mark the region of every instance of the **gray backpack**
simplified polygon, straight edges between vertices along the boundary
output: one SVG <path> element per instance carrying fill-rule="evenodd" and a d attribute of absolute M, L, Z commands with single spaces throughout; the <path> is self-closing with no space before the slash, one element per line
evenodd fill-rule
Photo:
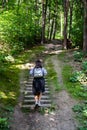
<path fill-rule="evenodd" d="M 33 76 L 36 77 L 43 77 L 44 76 L 44 72 L 42 68 L 36 68 L 36 66 L 33 70 Z"/>

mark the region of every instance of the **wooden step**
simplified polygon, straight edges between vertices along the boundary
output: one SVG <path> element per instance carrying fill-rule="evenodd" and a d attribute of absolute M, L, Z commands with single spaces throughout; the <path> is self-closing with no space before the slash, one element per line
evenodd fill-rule
<path fill-rule="evenodd" d="M 33 99 L 29 99 L 31 100 L 27 99 L 24 99 L 24 103 L 34 103 L 36 101 Z M 43 104 L 44 103 L 51 103 L 51 100 L 41 99 L 41 103 Z"/>
<path fill-rule="evenodd" d="M 23 90 L 22 89 L 24 96 L 24 98 L 22 104 L 22 108 L 27 109 L 36 107 L 35 106 L 35 101 L 34 96 L 32 92 L 32 85 L 33 77 L 29 77 L 29 79 L 25 84 L 25 86 Z M 41 107 L 48 107 L 46 108 L 51 107 L 51 102 L 50 97 L 49 93 L 50 95 L 50 90 L 48 86 L 47 80 L 45 77 L 45 91 L 42 95 L 41 100 Z"/>
<path fill-rule="evenodd" d="M 25 104 L 27 105 L 22 105 L 22 108 L 26 108 L 24 109 L 30 108 L 34 108 L 35 106 L 35 104 L 30 105 L 32 104 Z M 41 104 L 41 107 L 47 107 L 47 108 L 51 107 L 51 104 Z"/>
<path fill-rule="evenodd" d="M 26 99 L 29 98 L 27 99 L 32 99 L 33 98 L 34 100 L 34 95 L 25 95 L 24 98 Z M 42 95 L 41 99 L 49 99 L 49 96 L 45 95 Z"/>
<path fill-rule="evenodd" d="M 32 87 L 27 87 L 26 86 L 25 91 L 28 90 L 32 90 Z M 49 88 L 47 87 L 44 89 L 47 91 L 49 91 Z"/>
<path fill-rule="evenodd" d="M 25 84 L 25 87 L 32 87 L 32 84 Z M 45 87 L 48 87 L 47 83 L 46 85 L 45 83 Z"/>
<path fill-rule="evenodd" d="M 25 90 L 24 93 L 25 95 L 30 94 L 32 94 L 32 90 Z M 44 95 L 45 94 L 49 94 L 50 92 L 49 91 L 46 91 L 42 94 Z"/>

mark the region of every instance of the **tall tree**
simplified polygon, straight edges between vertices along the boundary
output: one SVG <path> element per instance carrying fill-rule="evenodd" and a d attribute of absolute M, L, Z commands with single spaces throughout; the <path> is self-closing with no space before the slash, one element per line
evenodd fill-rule
<path fill-rule="evenodd" d="M 84 4 L 84 28 L 83 41 L 83 51 L 86 52 L 87 52 L 87 0 L 83 0 Z"/>
<path fill-rule="evenodd" d="M 45 39 L 45 28 L 46 20 L 46 16 L 47 8 L 48 0 L 44 1 L 46 0 L 42 0 L 42 33 L 41 44 L 43 44 Z"/>
<path fill-rule="evenodd" d="M 6 8 L 7 6 L 8 0 L 2 0 L 2 8 Z"/>
<path fill-rule="evenodd" d="M 73 11 L 73 2 L 75 1 L 71 0 L 70 3 L 70 16 L 69 29 L 69 40 L 71 37 L 72 25 L 72 19 L 73 13 L 72 15 Z"/>
<path fill-rule="evenodd" d="M 58 14 L 58 1 L 56 0 L 54 2 L 54 8 L 55 6 L 54 11 L 54 22 L 52 35 L 53 39 L 55 39 L 55 37 L 57 29 L 57 22 L 58 18 L 57 20 Z"/>
<path fill-rule="evenodd" d="M 64 35 L 63 48 L 66 49 L 67 47 L 67 19 L 68 21 L 67 17 L 68 19 L 68 14 L 69 4 L 69 0 L 64 0 L 64 34 L 62 35 Z"/>

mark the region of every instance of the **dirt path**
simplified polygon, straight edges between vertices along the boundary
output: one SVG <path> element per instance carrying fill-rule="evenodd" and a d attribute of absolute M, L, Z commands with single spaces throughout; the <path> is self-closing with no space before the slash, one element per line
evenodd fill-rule
<path fill-rule="evenodd" d="M 64 90 L 64 86 L 62 78 L 61 69 L 61 65 L 60 61 L 57 60 L 57 56 L 55 55 L 56 56 L 52 56 L 51 59 L 54 65 L 54 68 L 56 68 L 56 71 L 58 75 L 58 80 L 60 84 L 63 88 L 59 93 L 57 92 L 54 93 L 53 97 L 52 101 L 53 100 L 56 105 L 56 110 L 54 112 L 46 113 L 44 115 L 39 112 L 35 111 L 37 112 L 32 112 L 24 113 L 21 111 L 20 104 L 22 100 L 22 93 L 19 98 L 19 103 L 15 108 L 14 114 L 13 117 L 13 123 L 11 127 L 11 130 L 76 130 L 77 123 L 76 122 L 74 118 L 74 113 L 72 112 L 72 108 L 76 103 L 76 101 L 71 98 L 69 94 L 68 94 L 66 90 Z M 25 80 L 24 78 L 23 80 L 23 72 L 21 76 L 21 80 L 20 82 L 22 83 L 21 88 L 22 91 L 23 89 L 23 84 Z"/>
<path fill-rule="evenodd" d="M 58 93 L 55 94 L 56 105 L 57 103 L 59 107 L 58 114 L 58 121 L 59 121 L 58 125 L 60 129 L 57 130 L 76 130 L 77 123 L 76 122 L 74 118 L 74 114 L 72 110 L 72 107 L 76 104 L 78 103 L 73 99 L 72 99 L 66 90 L 64 90 L 64 86 L 61 72 L 62 66 L 62 62 L 61 64 L 56 55 L 51 58 L 52 62 L 54 65 L 55 70 L 57 73 L 58 79 L 58 83 L 59 81 L 61 88 L 62 86 L 62 91 Z M 57 67 L 57 72 L 56 70 Z"/>

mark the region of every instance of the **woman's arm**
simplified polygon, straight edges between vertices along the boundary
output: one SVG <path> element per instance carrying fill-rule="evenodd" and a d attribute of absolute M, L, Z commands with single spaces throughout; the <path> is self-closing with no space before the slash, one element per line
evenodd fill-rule
<path fill-rule="evenodd" d="M 45 76 L 46 74 L 47 76 L 47 70 L 44 68 L 42 68 Z"/>
<path fill-rule="evenodd" d="M 30 75 L 33 76 L 33 70 L 32 68 L 29 72 Z"/>

